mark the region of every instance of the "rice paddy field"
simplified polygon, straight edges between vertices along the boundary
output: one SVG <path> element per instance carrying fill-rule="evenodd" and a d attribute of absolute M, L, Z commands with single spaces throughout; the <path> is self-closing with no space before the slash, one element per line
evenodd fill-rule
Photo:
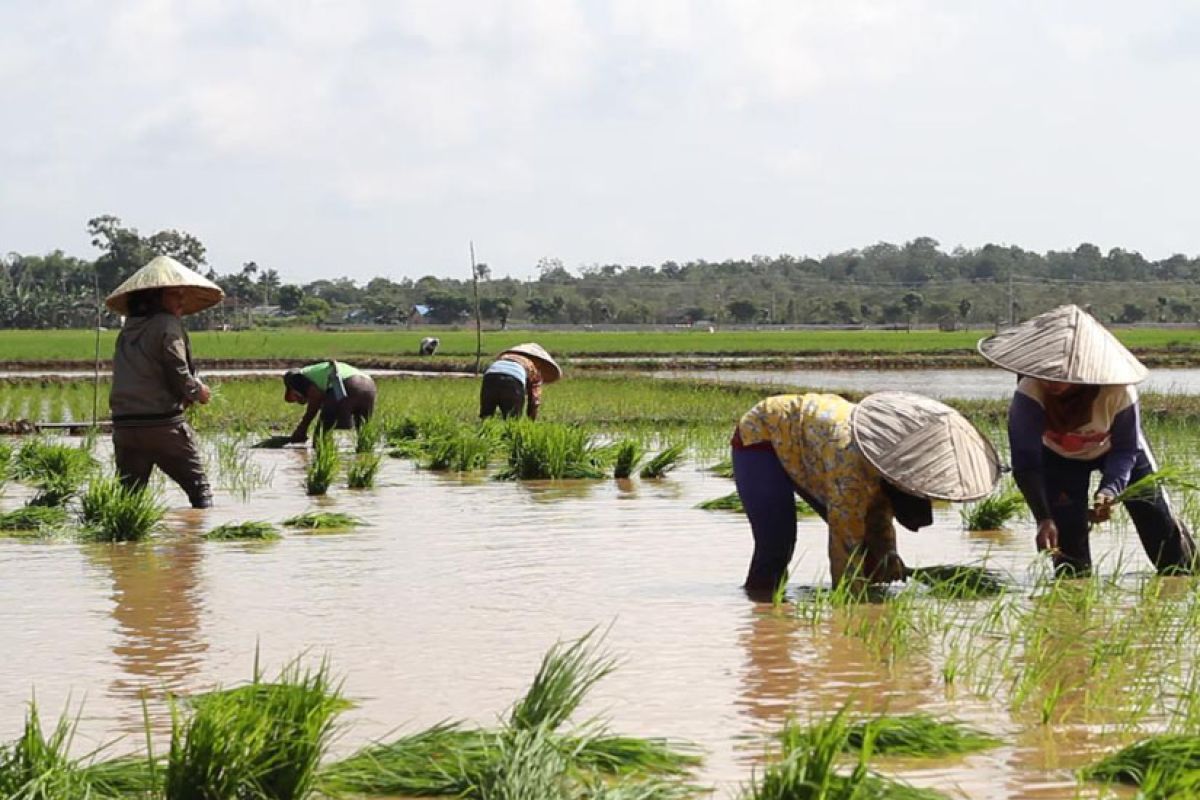
<path fill-rule="evenodd" d="M 727 439 L 738 416 L 774 388 L 607 376 L 573 378 L 545 388 L 543 416 L 536 424 L 475 423 L 478 382 L 457 377 L 381 378 L 376 423 L 369 431 L 339 432 L 318 447 L 276 446 L 298 417 L 276 380 L 216 380 L 213 402 L 192 412 L 217 498 L 213 509 L 191 510 L 179 489 L 159 478 L 143 498 L 116 491 L 106 436 L 11 437 L 0 450 L 6 480 L 0 506 L 0 749 L 0 795 L 32 797 L 277 797 L 684 798 L 1183 797 L 1200 784 L 1200 587 L 1192 576 L 1154 576 L 1123 511 L 1091 533 L 1097 567 L 1092 577 L 1057 581 L 1034 551 L 1032 523 L 1006 479 L 988 503 L 937 507 L 933 528 L 897 536 L 913 579 L 861 598 L 829 590 L 823 522 L 801 512 L 792 581 L 773 603 L 753 603 L 738 589 L 752 548 L 748 526 L 729 496 Z M 1147 434 L 1162 462 L 1190 473 L 1200 447 L 1200 402 L 1180 394 L 1145 398 Z M 88 384 L 21 382 L 0 385 L 0 418 L 90 419 L 93 392 Z M 1000 446 L 1005 402 L 983 399 L 959 404 Z M 1175 506 L 1194 529 L 1200 521 L 1200 497 L 1178 492 Z"/>

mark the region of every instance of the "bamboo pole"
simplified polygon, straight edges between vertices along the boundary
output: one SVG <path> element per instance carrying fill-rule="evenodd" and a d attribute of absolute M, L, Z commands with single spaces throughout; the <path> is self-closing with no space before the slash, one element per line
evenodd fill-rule
<path fill-rule="evenodd" d="M 482 333 L 478 278 L 478 272 L 473 245 L 473 241 L 469 243 L 474 300 L 474 313 L 476 326 L 477 340 L 477 348 L 474 369 L 474 374 L 480 374 L 482 347 Z"/>

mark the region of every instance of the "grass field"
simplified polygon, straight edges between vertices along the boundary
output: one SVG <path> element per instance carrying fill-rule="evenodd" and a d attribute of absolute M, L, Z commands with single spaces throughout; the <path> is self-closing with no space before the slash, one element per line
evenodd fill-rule
<path fill-rule="evenodd" d="M 978 339 L 993 332 L 988 329 L 955 332 L 822 330 L 816 331 L 720 331 L 712 334 L 693 330 L 638 332 L 538 331 L 485 331 L 482 350 L 486 356 L 523 341 L 536 340 L 557 356 L 648 355 L 767 355 L 836 352 L 875 353 L 972 352 Z M 416 357 L 420 339 L 428 334 L 441 338 L 439 357 L 461 358 L 475 355 L 475 334 L 471 331 L 412 330 L 382 331 L 323 331 L 299 328 L 233 332 L 201 331 L 192 334 L 193 353 L 198 360 L 316 359 L 334 357 L 352 361 L 356 358 Z M 0 362 L 88 361 L 94 356 L 95 334 L 87 330 L 10 330 L 0 332 Z M 1200 329 L 1127 328 L 1113 330 L 1126 345 L 1136 350 L 1200 350 Z M 107 330 L 101 334 L 100 352 L 102 360 L 111 357 L 117 332 Z"/>

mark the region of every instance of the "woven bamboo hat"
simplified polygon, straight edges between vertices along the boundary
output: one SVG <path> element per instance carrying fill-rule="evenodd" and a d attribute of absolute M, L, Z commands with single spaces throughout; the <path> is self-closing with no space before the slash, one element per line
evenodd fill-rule
<path fill-rule="evenodd" d="M 871 394 L 858 403 L 851 417 L 853 437 L 861 452 L 887 480 L 907 493 L 931 499 L 965 501 L 976 499 L 989 493 L 1000 476 L 1000 463 L 993 446 L 965 417 L 945 404 L 923 396 L 906 392 L 891 391 Z"/>
<path fill-rule="evenodd" d="M 178 288 L 184 289 L 183 315 L 189 315 L 204 310 L 220 302 L 224 297 L 224 291 L 212 282 L 168 256 L 158 256 L 137 271 L 113 291 L 105 300 L 107 307 L 119 315 L 128 316 L 128 295 L 134 292 L 151 289 Z"/>
<path fill-rule="evenodd" d="M 1148 376 L 1148 369 L 1098 321 L 1076 305 L 1064 305 L 978 341 L 978 350 L 985 359 L 1002 368 L 1022 375 L 1059 382 L 1093 385 L 1125 385 L 1138 383 Z"/>
<path fill-rule="evenodd" d="M 500 354 L 511 353 L 522 355 L 537 360 L 543 373 L 543 379 L 545 383 L 552 383 L 562 378 L 562 369 L 549 353 L 539 344 L 530 342 L 517 345 L 505 350 Z"/>

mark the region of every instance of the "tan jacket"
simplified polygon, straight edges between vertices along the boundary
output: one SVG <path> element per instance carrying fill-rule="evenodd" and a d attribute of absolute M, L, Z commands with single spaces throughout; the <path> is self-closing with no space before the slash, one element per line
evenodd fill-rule
<path fill-rule="evenodd" d="M 113 365 L 113 381 L 109 399 L 114 425 L 118 427 L 166 424 L 182 421 L 184 407 L 197 399 L 203 385 L 193 373 L 189 340 L 180 319 L 169 313 L 160 312 L 148 317 L 128 317 L 117 339 Z"/>

